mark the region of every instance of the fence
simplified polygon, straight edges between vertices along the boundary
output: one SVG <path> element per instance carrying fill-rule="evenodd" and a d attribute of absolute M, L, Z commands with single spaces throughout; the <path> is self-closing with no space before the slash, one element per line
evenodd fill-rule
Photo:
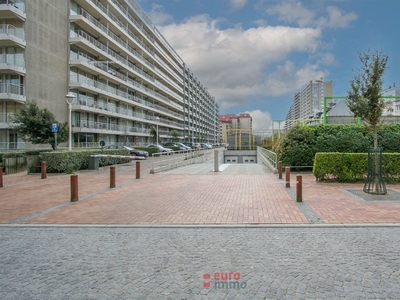
<path fill-rule="evenodd" d="M 199 163 L 203 163 L 203 162 L 214 158 L 214 149 L 208 150 L 193 150 L 189 152 L 183 153 L 181 151 L 177 151 L 170 155 L 161 155 L 165 153 L 153 153 L 152 167 L 150 171 L 152 174 L 163 171 L 191 164 Z"/>
<path fill-rule="evenodd" d="M 273 152 L 261 147 L 257 147 L 257 152 L 258 158 L 262 161 L 274 172 L 276 172 L 278 167 L 277 156 L 277 154 Z"/>

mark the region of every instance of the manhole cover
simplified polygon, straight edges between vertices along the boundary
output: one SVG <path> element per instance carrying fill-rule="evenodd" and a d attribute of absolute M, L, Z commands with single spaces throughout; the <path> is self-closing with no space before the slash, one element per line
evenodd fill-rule
<path fill-rule="evenodd" d="M 366 193 L 361 189 L 346 189 L 345 192 L 352 197 L 362 201 L 366 201 L 371 202 L 371 201 L 378 202 L 400 202 L 400 192 L 391 189 L 387 189 L 387 194 L 385 195 L 377 195 Z"/>

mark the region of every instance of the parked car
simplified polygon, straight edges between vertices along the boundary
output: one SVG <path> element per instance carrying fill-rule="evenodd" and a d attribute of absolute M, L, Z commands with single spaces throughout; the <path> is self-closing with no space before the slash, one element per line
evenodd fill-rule
<path fill-rule="evenodd" d="M 186 152 L 192 149 L 190 147 L 178 142 L 168 142 L 164 144 L 163 145 L 163 146 L 170 147 L 180 148 L 178 149 L 185 152 Z"/>
<path fill-rule="evenodd" d="M 149 153 L 146 151 L 136 149 L 131 147 L 120 145 L 107 145 L 109 146 L 105 146 L 104 149 L 125 149 L 129 150 L 130 154 L 130 155 L 135 156 L 145 157 L 145 158 L 149 156 Z"/>
<path fill-rule="evenodd" d="M 158 154 L 159 153 L 168 154 L 173 154 L 173 150 L 169 148 L 164 147 L 160 145 L 152 144 L 151 144 L 147 146 L 148 147 L 146 148 L 157 149 Z"/>
<path fill-rule="evenodd" d="M 189 151 L 193 149 L 189 146 L 185 145 L 182 143 L 176 143 L 180 148 L 181 146 L 181 150 L 184 151 Z"/>
<path fill-rule="evenodd" d="M 212 149 L 212 146 L 206 143 L 200 143 L 201 147 L 201 149 Z"/>

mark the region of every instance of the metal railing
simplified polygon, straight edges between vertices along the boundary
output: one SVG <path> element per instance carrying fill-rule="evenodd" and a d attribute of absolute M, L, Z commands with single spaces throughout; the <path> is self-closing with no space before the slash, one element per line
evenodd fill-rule
<path fill-rule="evenodd" d="M 25 94 L 24 85 L 20 84 L 22 85 L 7 83 L 0 83 L 0 93 L 12 94 L 17 95 L 24 96 Z"/>
<path fill-rule="evenodd" d="M 11 5 L 15 7 L 25 13 L 25 1 L 23 0 L 0 0 L 0 5 Z"/>
<path fill-rule="evenodd" d="M 25 32 L 23 28 L 18 28 L 12 25 L 8 24 L 1 24 L 0 27 L 0 34 L 5 34 L 14 36 L 23 40 L 24 42 L 25 40 Z"/>
<path fill-rule="evenodd" d="M 13 123 L 14 118 L 15 114 L 13 113 L 0 113 L 0 123 Z"/>
<path fill-rule="evenodd" d="M 257 149 L 257 153 L 260 159 L 268 166 L 274 171 L 278 169 L 277 155 L 276 153 L 268 150 L 264 148 L 258 146 Z"/>
<path fill-rule="evenodd" d="M 21 67 L 25 67 L 25 61 L 23 57 L 22 58 L 20 54 L 4 54 L 0 55 L 0 64 L 8 64 L 17 66 Z"/>
<path fill-rule="evenodd" d="M 78 83 L 82 83 L 94 88 L 99 89 L 105 92 L 136 102 L 140 103 L 153 108 L 167 113 L 180 118 L 183 116 L 174 112 L 157 104 L 155 104 L 137 97 L 129 93 L 107 85 L 101 82 L 81 76 L 75 74 L 71 74 L 70 79 L 72 83 L 76 82 Z M 176 104 L 167 99 L 170 105 L 183 110 L 182 106 Z M 131 82 L 134 84 L 139 86 L 141 85 L 135 82 Z"/>
<path fill-rule="evenodd" d="M 25 148 L 25 143 L 23 142 L 0 142 L 0 151 L 5 151 L 20 150 L 24 150 Z"/>
<path fill-rule="evenodd" d="M 206 161 L 214 158 L 214 150 L 190 150 L 192 151 L 182 153 L 182 151 L 176 151 L 171 154 L 161 153 L 153 153 L 152 158 L 152 167 L 150 171 L 152 174 L 163 171 L 171 169 L 180 167 L 186 165 L 197 163 L 202 163 Z"/>

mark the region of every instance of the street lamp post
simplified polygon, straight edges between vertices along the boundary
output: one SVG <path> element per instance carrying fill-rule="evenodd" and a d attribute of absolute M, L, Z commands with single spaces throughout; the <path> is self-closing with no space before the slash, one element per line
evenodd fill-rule
<path fill-rule="evenodd" d="M 157 121 L 156 126 L 156 139 L 157 149 L 158 147 L 158 123 L 160 119 L 159 117 L 156 117 L 156 123 Z"/>
<path fill-rule="evenodd" d="M 69 128 L 69 133 L 68 137 L 69 143 L 69 151 L 72 151 L 72 141 L 71 134 L 72 128 L 71 122 L 72 124 L 72 103 L 74 102 L 75 96 L 73 93 L 69 92 L 68 93 L 66 96 L 66 100 L 69 106 L 69 122 L 68 120 Z"/>

